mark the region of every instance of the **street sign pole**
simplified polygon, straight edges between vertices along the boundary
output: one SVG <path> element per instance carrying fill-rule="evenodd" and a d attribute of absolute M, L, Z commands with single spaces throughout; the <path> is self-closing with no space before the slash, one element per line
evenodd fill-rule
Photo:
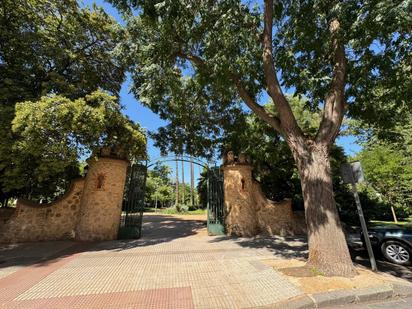
<path fill-rule="evenodd" d="M 354 175 L 353 169 L 355 168 L 357 172 L 356 174 L 357 180 L 361 179 L 363 182 L 363 173 L 361 169 L 360 165 L 357 161 L 355 166 L 355 164 L 350 165 L 345 163 L 343 172 L 342 170 L 344 180 L 352 185 L 351 186 L 352 192 L 354 196 L 359 217 L 364 238 L 370 260 L 371 266 L 373 271 L 377 271 L 377 267 L 376 262 L 372 248 L 367 228 L 366 223 L 360 201 L 356 185 L 356 181 Z"/>

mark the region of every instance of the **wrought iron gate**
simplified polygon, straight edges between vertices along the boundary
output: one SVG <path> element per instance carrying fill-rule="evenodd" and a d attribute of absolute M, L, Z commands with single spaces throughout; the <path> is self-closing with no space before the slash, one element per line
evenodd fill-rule
<path fill-rule="evenodd" d="M 216 167 L 208 170 L 207 179 L 207 201 L 208 199 L 207 208 L 207 229 L 209 235 L 225 235 L 225 226 L 224 199 L 223 178 L 223 174 L 220 168 Z"/>
<path fill-rule="evenodd" d="M 136 239 L 141 237 L 142 221 L 145 199 L 144 201 L 147 170 L 146 164 L 136 163 L 130 166 L 127 174 L 124 197 L 122 208 L 122 212 L 118 238 L 121 239 Z"/>

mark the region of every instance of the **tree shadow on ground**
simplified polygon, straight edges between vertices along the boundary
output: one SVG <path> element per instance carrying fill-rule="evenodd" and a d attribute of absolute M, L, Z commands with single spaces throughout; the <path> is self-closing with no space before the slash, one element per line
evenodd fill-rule
<path fill-rule="evenodd" d="M 0 271 L 6 267 L 23 266 L 43 267 L 56 262 L 64 258 L 77 254 L 104 251 L 120 251 L 168 242 L 202 233 L 206 234 L 206 222 L 197 218 L 191 219 L 183 219 L 175 216 L 163 215 L 145 215 L 144 220 L 141 239 L 98 242 L 55 241 L 31 243 L 25 243 L 14 245 L 0 245 Z M 229 241 L 236 244 L 240 247 L 256 249 L 265 249 L 272 253 L 274 259 L 294 259 L 305 260 L 308 254 L 306 238 L 299 236 L 291 237 L 269 236 L 261 236 L 250 238 L 224 236 L 210 237 L 209 243 L 213 243 Z M 389 263 L 378 259 L 378 267 L 380 271 L 408 280 L 412 282 L 412 268 Z M 367 252 L 362 247 L 352 245 L 348 240 L 351 256 L 355 264 L 370 268 Z"/>
<path fill-rule="evenodd" d="M 154 245 L 166 242 L 195 235 L 206 228 L 206 220 L 193 219 L 183 219 L 175 216 L 161 215 L 144 215 L 142 229 L 142 238 L 138 239 L 119 240 L 96 242 L 62 241 L 52 241 L 14 244 L 0 244 L 0 271 L 6 267 L 25 266 L 46 266 L 68 256 L 81 253 L 103 251 L 121 251 L 141 247 Z"/>
<path fill-rule="evenodd" d="M 85 252 L 87 252 L 89 248 L 96 243 L 90 243 L 71 241 L 48 241 L 44 242 L 21 243 L 12 245 L 6 244 L 0 244 L 0 272 L 7 267 L 18 267 L 37 266 L 35 267 L 47 266 L 52 263 L 54 263 L 66 257 Z"/>
<path fill-rule="evenodd" d="M 227 236 L 223 236 L 212 239 L 208 242 L 213 243 L 230 240 L 235 243 L 241 247 L 256 249 L 265 249 L 273 253 L 273 258 L 293 259 L 297 259 L 302 260 L 306 259 L 308 255 L 308 250 L 306 238 L 302 236 L 290 236 L 286 237 L 276 236 L 259 236 L 248 238 L 235 237 Z"/>
<path fill-rule="evenodd" d="M 142 229 L 142 237 L 139 239 L 121 240 L 102 242 L 95 245 L 91 250 L 98 251 L 100 247 L 103 250 L 120 251 L 140 247 L 149 246 L 172 241 L 177 239 L 184 238 L 198 234 L 204 229 L 206 228 L 206 220 L 192 219 L 183 219 L 178 217 L 166 215 L 144 215 Z"/>

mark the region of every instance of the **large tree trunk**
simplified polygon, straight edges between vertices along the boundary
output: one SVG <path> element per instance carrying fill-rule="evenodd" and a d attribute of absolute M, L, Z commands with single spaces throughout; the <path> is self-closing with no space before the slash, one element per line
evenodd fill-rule
<path fill-rule="evenodd" d="M 184 161 L 181 161 L 182 173 L 182 183 L 183 187 L 182 192 L 182 203 L 183 205 L 187 204 L 185 202 L 185 187 L 184 172 Z"/>
<path fill-rule="evenodd" d="M 190 202 L 192 207 L 194 207 L 195 202 L 194 201 L 194 167 L 193 158 L 191 158 L 190 165 L 191 184 L 190 191 Z"/>
<path fill-rule="evenodd" d="M 356 271 L 352 263 L 345 237 L 341 227 L 340 221 L 334 198 L 328 146 L 313 145 L 304 151 L 301 147 L 300 151 L 295 149 L 293 152 L 298 165 L 301 181 L 308 235 L 309 256 L 307 265 L 315 268 L 319 271 L 328 276 L 340 276 L 351 277 L 355 275 Z"/>

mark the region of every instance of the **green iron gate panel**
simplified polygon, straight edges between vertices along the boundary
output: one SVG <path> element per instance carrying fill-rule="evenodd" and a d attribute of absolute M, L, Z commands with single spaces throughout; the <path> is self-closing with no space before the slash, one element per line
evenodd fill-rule
<path fill-rule="evenodd" d="M 141 237 L 142 221 L 144 206 L 144 202 L 146 182 L 147 168 L 145 164 L 137 163 L 130 166 L 128 172 L 125 189 L 120 226 L 119 229 L 119 239 L 136 239 Z"/>
<path fill-rule="evenodd" d="M 208 235 L 225 235 L 225 223 L 224 202 L 223 179 L 223 174 L 220 169 L 216 167 L 208 170 L 207 185 L 207 198 L 208 200 L 207 223 Z"/>

